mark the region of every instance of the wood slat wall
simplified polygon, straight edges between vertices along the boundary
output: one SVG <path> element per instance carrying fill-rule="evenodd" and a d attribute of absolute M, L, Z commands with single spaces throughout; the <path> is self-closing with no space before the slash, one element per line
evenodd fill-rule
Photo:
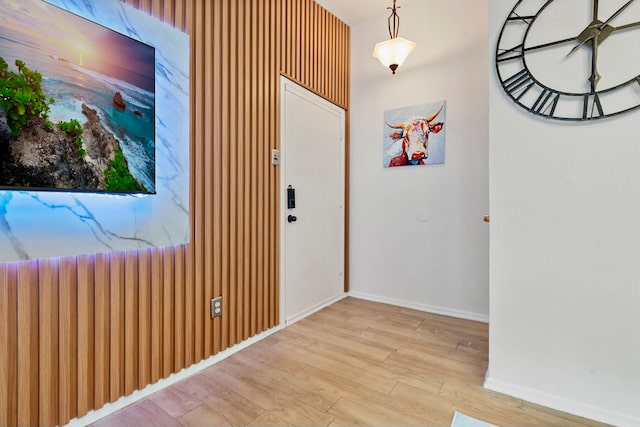
<path fill-rule="evenodd" d="M 0 425 L 59 425 L 176 372 L 277 324 L 279 311 L 278 170 L 270 165 L 270 150 L 279 146 L 279 77 L 282 73 L 348 111 L 349 105 L 349 28 L 311 0 L 125 0 L 129 4 L 191 35 L 191 239 L 188 245 L 103 254 L 0 264 Z M 224 317 L 209 320 L 208 299 L 222 294 Z"/>

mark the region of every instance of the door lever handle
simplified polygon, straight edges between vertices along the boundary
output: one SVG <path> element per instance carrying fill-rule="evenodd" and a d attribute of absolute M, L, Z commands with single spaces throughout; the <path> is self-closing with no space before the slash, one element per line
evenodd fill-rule
<path fill-rule="evenodd" d="M 293 215 L 288 215 L 287 220 L 290 223 L 295 222 L 297 221 L 297 217 Z"/>

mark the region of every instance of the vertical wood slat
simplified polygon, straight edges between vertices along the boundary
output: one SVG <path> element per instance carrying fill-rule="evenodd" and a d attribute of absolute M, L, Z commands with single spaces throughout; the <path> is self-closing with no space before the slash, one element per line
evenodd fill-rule
<path fill-rule="evenodd" d="M 56 260 L 42 260 L 38 263 L 39 269 L 38 273 L 39 281 L 39 364 L 39 398 L 40 402 L 39 419 L 39 425 L 53 425 L 58 424 L 59 397 L 58 390 L 58 310 L 59 305 L 57 285 L 58 277 L 58 265 Z"/>
<path fill-rule="evenodd" d="M 269 69 L 264 73 L 268 75 L 268 110 L 267 121 L 274 124 L 277 119 L 276 115 L 279 110 L 279 84 L 277 70 L 285 70 L 286 44 L 282 15 L 286 9 L 286 4 L 278 0 L 271 0 L 270 28 L 271 46 Z M 272 248 L 271 242 L 274 237 L 272 233 L 273 216 L 272 212 L 275 207 L 270 189 L 274 172 L 273 166 L 267 166 L 264 182 L 269 183 L 265 189 L 264 224 L 264 270 L 263 277 L 265 317 L 265 324 L 268 325 L 276 321 L 273 314 L 272 286 L 271 279 L 273 267 Z M 269 130 L 268 140 L 272 143 L 271 147 L 280 149 L 280 142 L 278 130 L 278 126 L 271 126 Z"/>
<path fill-rule="evenodd" d="M 286 40 L 287 46 L 287 66 L 286 71 L 288 75 L 295 75 L 295 59 L 297 46 L 296 41 L 297 35 L 295 29 L 296 25 L 295 18 L 295 8 L 298 2 L 296 1 L 287 1 L 287 15 L 284 23 L 288 30 L 288 39 Z"/>
<path fill-rule="evenodd" d="M 205 166 L 204 183 L 203 187 L 206 195 L 204 210 L 205 214 L 204 221 L 204 264 L 202 268 L 204 272 L 204 290 L 205 300 L 215 297 L 213 286 L 214 280 L 213 276 L 214 232 L 214 221 L 216 217 L 213 194 L 215 190 L 213 177 L 214 173 L 212 165 L 214 161 L 213 152 L 214 145 L 213 130 L 212 126 L 204 126 L 203 144 L 204 148 L 203 162 Z M 204 49 L 202 53 L 203 58 L 204 88 L 203 86 L 204 102 L 204 117 L 212 118 L 216 113 L 213 108 L 214 94 L 213 71 L 213 49 Z M 214 26 L 213 3 L 208 1 L 204 4 L 203 19 L 204 36 L 206 40 L 214 40 L 213 36 Z M 212 354 L 214 337 L 213 330 L 214 324 L 210 321 L 204 321 L 204 355 Z"/>
<path fill-rule="evenodd" d="M 309 86 L 315 88 L 318 86 L 318 75 L 317 71 L 318 57 L 318 19 L 317 19 L 320 7 L 314 0 L 312 8 L 312 18 L 311 33 L 311 37 L 313 41 L 312 46 L 312 54 L 311 58 L 312 70 L 312 74 L 311 78 L 309 82 Z"/>
<path fill-rule="evenodd" d="M 337 59 L 337 50 L 335 46 L 335 41 L 336 21 L 333 19 L 328 19 L 328 27 L 327 36 L 329 40 L 329 52 L 334 52 L 334 60 Z M 329 76 L 328 83 L 329 87 L 328 91 L 330 99 L 335 100 L 336 98 L 335 85 L 335 81 L 337 70 L 333 65 L 335 62 L 330 64 L 328 72 L 329 72 Z"/>
<path fill-rule="evenodd" d="M 153 1 L 151 0 L 138 0 L 138 9 L 142 10 L 148 14 L 152 14 L 152 7 Z"/>
<path fill-rule="evenodd" d="M 318 84 L 316 88 L 319 92 L 324 93 L 325 71 L 325 38 L 326 34 L 325 21 L 325 15 L 326 11 L 324 8 L 320 8 L 319 19 L 318 23 L 319 27 L 319 36 L 317 40 L 319 51 L 319 56 L 317 64 L 319 74 L 318 79 Z"/>
<path fill-rule="evenodd" d="M 300 38 L 301 34 L 300 29 L 300 17 L 301 19 L 300 9 L 301 1 L 293 1 L 293 9 L 292 11 L 293 15 L 291 18 L 293 22 L 293 29 L 294 35 L 291 41 L 293 45 L 293 62 L 292 75 L 300 76 L 300 64 L 301 66 L 300 55 L 301 51 Z"/>
<path fill-rule="evenodd" d="M 328 37 L 330 38 L 330 50 L 334 56 L 330 65 L 330 76 L 329 80 L 330 94 L 331 99 L 333 100 L 337 99 L 337 77 L 338 69 L 333 65 L 337 64 L 339 52 L 336 45 L 337 20 L 329 18 L 329 33 Z"/>
<path fill-rule="evenodd" d="M 341 61 L 340 36 L 341 26 L 339 21 L 332 20 L 332 43 L 333 49 L 335 56 L 333 64 L 335 65 L 332 69 L 332 90 L 333 94 L 332 99 L 337 100 L 341 99 L 341 86 L 340 77 L 341 71 L 337 68 L 341 66 Z"/>
<path fill-rule="evenodd" d="M 190 244 L 177 246 L 0 265 L 0 337 L 5 353 L 0 354 L 0 424 L 59 425 L 180 370 L 279 323 L 279 170 L 270 164 L 271 149 L 279 147 L 279 77 L 282 72 L 328 99 L 348 109 L 348 28 L 311 0 L 260 0 L 203 2 L 199 0 L 124 0 L 128 4 L 191 34 L 191 109 Z M 208 317 L 207 299 L 222 294 L 224 317 L 212 320 Z"/>
<path fill-rule="evenodd" d="M 186 362 L 185 354 L 186 344 L 186 324 L 185 317 L 186 305 L 185 300 L 186 278 L 186 247 L 182 245 L 175 248 L 174 257 L 175 255 L 174 266 L 174 278 L 169 277 L 167 280 L 174 280 L 174 306 L 175 310 L 174 333 L 174 367 L 173 371 L 177 372 L 184 367 L 188 366 Z"/>
<path fill-rule="evenodd" d="M 95 398 L 94 407 L 101 407 L 110 400 L 110 362 L 109 358 L 110 350 L 110 337 L 109 333 L 110 323 L 109 317 L 110 313 L 110 258 L 109 254 L 97 254 L 95 257 L 95 290 L 94 294 L 95 298 L 94 303 L 95 334 L 94 349 L 94 374 Z"/>
<path fill-rule="evenodd" d="M 252 53 L 253 47 L 252 43 L 254 30 L 251 25 L 252 7 L 250 0 L 245 2 L 244 21 L 244 74 L 245 78 L 244 95 L 243 121 L 249 125 L 245 127 L 245 134 L 244 139 L 249 144 L 238 144 L 243 148 L 240 162 L 247 166 L 241 174 L 243 182 L 239 188 L 244 195 L 241 202 L 242 220 L 242 232 L 241 239 L 243 243 L 240 253 L 242 262 L 240 287 L 242 291 L 240 303 L 241 309 L 241 322 L 242 326 L 238 332 L 242 340 L 249 338 L 250 315 L 250 295 L 249 268 L 251 263 L 250 252 L 251 241 L 250 228 L 251 196 L 251 190 L 250 186 L 253 170 L 251 166 L 253 146 L 257 143 L 254 139 L 254 126 L 253 113 L 254 109 L 251 96 L 255 82 L 251 73 L 252 69 Z"/>
<path fill-rule="evenodd" d="M 174 26 L 184 32 L 188 31 L 187 30 L 186 15 L 186 0 L 177 0 L 173 3 L 175 3 L 175 10 L 173 18 Z"/>
<path fill-rule="evenodd" d="M 138 386 L 138 356 L 139 352 L 138 339 L 138 315 L 139 311 L 138 304 L 138 288 L 137 257 L 135 251 L 129 251 L 125 253 L 124 270 L 125 308 L 125 323 L 124 327 L 125 343 L 125 394 L 131 394 Z"/>
<path fill-rule="evenodd" d="M 203 357 L 204 322 L 203 315 L 204 284 L 205 242 L 206 231 L 205 227 L 206 209 L 206 191 L 207 187 L 205 181 L 205 143 L 204 134 L 206 114 L 205 101 L 205 47 L 205 43 L 196 43 L 195 50 L 195 55 L 192 60 L 194 74 L 202 77 L 191 81 L 195 99 L 196 107 L 192 114 L 195 124 L 195 156 L 192 169 L 195 179 L 195 186 L 194 190 L 195 200 L 194 212 L 195 234 L 201 238 L 195 239 L 194 245 L 195 257 L 194 262 L 193 301 L 194 307 L 193 318 L 194 326 L 193 357 L 194 363 Z M 193 30 L 198 34 L 206 34 L 204 18 L 204 2 L 196 2 L 194 7 Z"/>
<path fill-rule="evenodd" d="M 251 164 L 250 168 L 251 174 L 249 189 L 251 195 L 250 206 L 251 204 L 250 214 L 249 251 L 249 274 L 247 278 L 250 296 L 249 302 L 246 306 L 249 315 L 247 329 L 248 336 L 253 336 L 258 332 L 257 325 L 257 263 L 258 265 L 256 239 L 258 235 L 257 223 L 258 195 L 258 182 L 259 168 L 264 162 L 260 161 L 259 147 L 263 144 L 264 139 L 260 137 L 262 123 L 260 119 L 263 106 L 259 97 L 260 91 L 263 83 L 259 73 L 259 65 L 263 59 L 258 55 L 264 50 L 261 41 L 263 37 L 262 30 L 258 24 L 259 18 L 265 15 L 257 0 L 252 0 L 251 5 L 252 10 L 251 21 L 252 36 L 251 43 L 251 81 L 253 82 L 251 94 L 251 119 L 253 134 L 251 145 Z"/>
<path fill-rule="evenodd" d="M 223 166 L 221 142 L 223 133 L 222 129 L 223 91 L 223 63 L 223 22 L 225 22 L 221 2 L 214 2 L 213 17 L 212 49 L 213 57 L 212 68 L 213 85 L 212 89 L 213 133 L 210 143 L 212 159 L 211 168 L 213 170 L 212 185 L 213 219 L 213 229 L 212 250 L 210 254 L 213 258 L 210 262 L 212 267 L 213 297 L 221 296 L 223 291 L 222 283 L 223 271 L 222 243 L 223 223 L 222 203 L 223 183 Z M 213 319 L 213 354 L 218 353 L 224 347 L 223 328 L 223 321 L 220 317 Z"/>
<path fill-rule="evenodd" d="M 37 261 L 18 263 L 17 290 L 17 315 L 19 328 L 17 352 L 17 368 L 18 384 L 17 388 L 18 408 L 17 420 L 19 425 L 36 425 L 39 421 L 38 393 L 39 381 L 38 342 L 39 325 L 38 320 L 38 280 Z M 20 328 L 25 332 L 20 334 Z"/>
<path fill-rule="evenodd" d="M 239 66 L 244 84 L 239 84 L 241 98 L 238 113 L 239 123 L 246 123 L 245 127 L 240 125 L 241 130 L 238 136 L 238 185 L 237 190 L 239 194 L 238 201 L 238 234 L 237 238 L 239 243 L 237 250 L 238 259 L 237 278 L 237 293 L 238 297 L 237 304 L 239 308 L 237 312 L 237 340 L 241 341 L 249 337 L 245 333 L 245 325 L 248 308 L 245 304 L 247 293 L 246 270 L 249 260 L 246 254 L 247 244 L 247 216 L 249 212 L 249 205 L 247 201 L 249 194 L 246 185 L 250 177 L 250 167 L 244 167 L 247 161 L 250 166 L 248 154 L 252 143 L 251 138 L 251 115 L 250 94 L 252 83 L 250 76 L 250 44 L 251 40 L 250 15 L 250 0 L 240 3 L 239 18 L 239 30 L 241 55 Z"/>
<path fill-rule="evenodd" d="M 268 221 L 267 207 L 268 203 L 268 194 L 262 183 L 261 192 L 260 209 L 258 215 L 260 219 L 260 231 L 258 237 L 258 268 L 258 274 L 260 278 L 258 295 L 259 303 L 258 313 L 262 315 L 260 324 L 263 330 L 269 323 L 268 318 L 268 284 L 265 280 L 268 276 L 268 249 L 267 245 Z M 276 50 L 279 45 L 275 46 L 277 39 L 274 35 L 275 10 L 274 1 L 265 2 L 266 6 L 264 24 L 265 39 L 264 44 L 265 48 L 263 77 L 263 87 L 264 123 L 270 123 L 272 102 L 271 91 L 272 85 L 271 70 L 276 67 L 272 64 L 278 63 Z M 270 141 L 272 145 L 264 144 L 264 148 L 267 152 L 271 149 L 277 147 L 272 136 L 273 129 L 263 125 L 263 141 Z M 261 162 L 263 166 L 259 179 L 261 183 L 268 182 L 268 177 L 270 165 Z"/>
<path fill-rule="evenodd" d="M 342 22 L 334 20 L 333 23 L 334 30 L 333 31 L 334 47 L 335 51 L 334 70 L 332 80 L 334 88 L 334 99 L 338 101 L 342 101 L 341 91 L 342 93 L 341 68 L 345 66 L 341 61 L 342 50 L 341 48 L 341 38 Z"/>
<path fill-rule="evenodd" d="M 177 19 L 177 10 L 182 2 L 182 0 L 176 1 L 165 1 L 163 0 L 159 6 L 162 9 L 160 13 L 162 14 L 164 22 L 178 29 L 182 29 L 182 25 Z"/>
<path fill-rule="evenodd" d="M 150 250 L 151 260 L 150 281 L 151 279 L 151 332 L 150 343 L 151 349 L 150 378 L 150 383 L 154 383 L 163 377 L 162 373 L 163 359 L 163 332 L 162 328 L 163 300 L 163 284 L 162 277 L 163 271 L 162 252 L 161 248 L 154 248 Z"/>
<path fill-rule="evenodd" d="M 244 175 L 241 163 L 244 158 L 244 151 L 246 144 L 246 126 L 247 120 L 242 120 L 246 116 L 245 103 L 246 82 L 245 71 L 245 56 L 246 50 L 245 43 L 246 39 L 244 18 L 245 14 L 245 2 L 237 2 L 237 16 L 236 21 L 237 41 L 237 65 L 236 69 L 237 83 L 233 86 L 237 88 L 235 97 L 236 102 L 237 143 L 231 145 L 235 148 L 231 151 L 236 156 L 231 158 L 235 169 L 234 202 L 236 215 L 234 215 L 235 221 L 235 234 L 234 238 L 235 248 L 235 262 L 232 269 L 235 273 L 235 294 L 234 308 L 231 313 L 235 318 L 234 341 L 242 341 L 242 324 L 243 312 L 242 308 L 243 294 L 243 271 L 244 223 L 243 219 L 244 205 Z"/>
<path fill-rule="evenodd" d="M 301 44 L 302 54 L 300 59 L 301 63 L 300 79 L 304 82 L 305 86 L 309 86 L 309 70 L 311 65 L 309 61 L 309 56 L 310 48 L 313 42 L 310 38 L 310 9 L 313 2 L 312 0 L 304 0 L 302 3 L 301 22 L 301 26 L 300 30 L 301 34 Z"/>
<path fill-rule="evenodd" d="M 340 23 L 339 28 L 339 39 L 337 43 L 339 51 L 338 66 L 341 69 L 345 69 L 349 58 L 345 58 L 345 53 L 348 49 L 340 48 L 344 46 L 346 36 L 346 32 L 344 23 Z M 345 73 L 339 72 L 337 76 L 338 80 L 338 89 L 340 94 L 339 98 L 342 105 L 344 105 L 345 97 L 345 89 L 344 87 L 348 78 L 349 77 L 343 74 Z"/>
<path fill-rule="evenodd" d="M 153 16 L 162 21 L 165 21 L 164 12 L 164 0 L 153 0 L 155 1 L 150 1 L 150 12 L 149 14 Z"/>
<path fill-rule="evenodd" d="M 265 75 L 269 55 L 268 46 L 269 48 L 268 23 L 270 18 L 268 2 L 257 1 L 259 8 L 257 13 L 258 31 L 258 41 L 257 77 L 259 81 L 257 89 L 258 93 L 258 100 L 257 105 L 260 112 L 257 123 L 258 127 L 257 161 L 255 189 L 256 211 L 256 228 L 253 233 L 254 239 L 252 243 L 255 249 L 254 255 L 256 262 L 251 266 L 255 269 L 252 273 L 251 283 L 255 288 L 255 307 L 251 307 L 256 316 L 256 320 L 254 333 L 264 330 L 263 314 L 264 310 L 263 294 L 264 284 L 258 281 L 262 276 L 264 261 L 263 251 L 264 233 L 263 221 L 264 213 L 264 192 L 260 186 L 264 181 L 265 162 L 259 160 L 267 157 L 264 153 L 269 152 L 269 148 L 265 147 L 267 139 L 267 133 L 265 129 L 265 119 L 267 108 L 266 102 L 267 96 L 266 92 L 267 86 L 265 80 L 269 77 Z"/>
<path fill-rule="evenodd" d="M 59 415 L 61 424 L 79 414 L 78 407 L 78 354 L 77 350 L 78 340 L 78 289 L 77 258 L 68 256 L 60 261 L 58 290 L 59 296 L 59 397 Z"/>
<path fill-rule="evenodd" d="M 95 407 L 95 395 L 94 346 L 95 332 L 94 334 L 95 316 L 94 306 L 95 300 L 95 287 L 94 264 L 95 260 L 92 256 L 86 255 L 78 257 L 78 284 L 77 288 L 78 296 L 78 340 L 77 344 L 78 362 L 78 411 L 84 414 Z"/>
<path fill-rule="evenodd" d="M 138 329 L 138 347 L 137 388 L 140 389 L 150 382 L 151 373 L 151 289 L 149 277 L 150 271 L 149 249 L 141 249 L 137 251 L 137 261 L 138 273 L 137 277 L 138 295 L 138 321 L 136 326 Z"/>
<path fill-rule="evenodd" d="M 277 227 L 279 206 L 277 202 L 279 189 L 277 187 L 279 181 L 276 180 L 278 177 L 276 168 L 270 167 L 269 172 L 268 189 L 267 187 L 269 205 L 267 210 L 268 224 L 268 230 L 265 234 L 267 239 L 268 247 L 268 277 L 264 277 L 268 284 L 269 294 L 269 299 L 267 303 L 269 310 L 269 315 L 268 324 L 275 324 L 278 320 L 278 302 L 276 299 L 276 276 L 278 269 L 276 253 L 278 248 L 275 242 L 279 236 Z M 279 118 L 280 104 L 280 89 L 277 70 L 283 70 L 282 63 L 286 50 L 286 43 L 275 56 L 277 60 L 275 70 L 269 70 L 273 73 L 270 77 L 270 82 L 272 85 L 271 97 L 273 106 L 272 105 L 270 121 L 273 124 L 272 129 L 273 133 L 271 139 L 276 147 L 280 148 Z M 275 5 L 276 9 L 276 20 L 272 31 L 279 31 L 276 29 L 284 27 L 283 22 L 282 11 L 285 7 L 282 1 L 276 1 Z"/>
<path fill-rule="evenodd" d="M 175 336 L 176 315 L 175 300 L 175 265 L 174 248 L 170 247 L 164 247 L 162 251 L 161 259 L 163 263 L 163 270 L 160 276 L 163 282 L 162 287 L 163 297 L 162 308 L 163 309 L 162 316 L 162 363 L 161 378 L 166 378 L 175 370 L 175 354 L 174 350 Z"/>
<path fill-rule="evenodd" d="M 350 81 L 351 64 L 350 57 L 350 35 L 349 28 L 345 25 L 343 25 L 344 29 L 343 48 L 343 68 L 345 71 L 341 73 L 342 77 L 343 98 L 340 104 L 346 106 L 350 105 L 350 89 L 349 91 Z M 351 110 L 347 110 L 347 112 Z"/>
<path fill-rule="evenodd" d="M 331 97 L 330 89 L 331 79 L 331 63 L 328 57 L 331 51 L 330 40 L 330 24 L 329 13 L 324 9 L 322 24 L 324 29 L 323 32 L 323 47 L 324 51 L 323 72 L 324 76 L 321 87 L 321 91 L 328 94 L 329 97 Z"/>
<path fill-rule="evenodd" d="M 220 149 L 221 165 L 221 235 L 221 244 L 220 249 L 221 255 L 221 293 L 223 297 L 222 306 L 223 313 L 227 313 L 230 309 L 230 302 L 231 296 L 229 295 L 231 275 L 230 270 L 230 184 L 231 178 L 229 144 L 223 144 L 222 141 L 228 141 L 231 137 L 230 133 L 231 123 L 231 88 L 229 83 L 231 76 L 231 13 L 230 4 L 226 1 L 222 6 L 221 17 L 222 21 L 220 37 L 222 56 L 221 66 L 222 70 L 222 90 L 220 115 L 221 119 L 220 127 L 221 131 Z M 221 323 L 221 339 L 223 348 L 230 345 L 229 327 L 231 316 L 222 316 Z"/>
<path fill-rule="evenodd" d="M 0 351 L 0 425 L 17 425 L 17 374 L 18 334 L 17 304 L 17 273 L 15 264 L 0 265 L 0 342 L 3 346 L 3 351 Z"/>
<path fill-rule="evenodd" d="M 229 200 L 230 213 L 228 223 L 230 239 L 228 249 L 230 256 L 229 266 L 230 276 L 228 293 L 228 309 L 229 329 L 229 342 L 236 342 L 237 313 L 235 309 L 237 305 L 237 293 L 236 286 L 231 287 L 231 283 L 237 284 L 237 223 L 238 219 L 237 204 L 237 154 L 238 144 L 229 143 L 229 185 L 230 189 Z M 230 30 L 229 34 L 230 44 L 230 55 L 229 64 L 231 68 L 229 86 L 231 90 L 230 105 L 230 114 L 229 133 L 231 138 L 235 138 L 237 143 L 237 132 L 241 124 L 238 119 L 238 93 L 241 87 L 238 83 L 237 69 L 238 65 L 238 2 L 230 2 Z"/>
<path fill-rule="evenodd" d="M 119 396 L 126 394 L 125 389 L 125 335 L 123 332 L 125 329 L 125 314 L 126 310 L 125 301 L 125 271 L 124 267 L 125 263 L 124 253 L 111 253 L 109 266 L 110 268 L 110 291 L 109 340 L 110 356 L 109 360 L 110 374 L 109 400 L 113 401 L 117 400 Z"/>
<path fill-rule="evenodd" d="M 284 44 L 283 52 L 286 52 L 284 56 L 283 68 L 286 74 L 292 75 L 292 62 L 293 52 L 294 46 L 292 42 L 291 42 L 295 36 L 293 32 L 292 11 L 292 5 L 293 1 L 286 1 L 286 8 L 282 10 L 287 14 L 281 18 L 282 28 L 286 30 L 286 34 L 283 39 L 283 46 Z"/>

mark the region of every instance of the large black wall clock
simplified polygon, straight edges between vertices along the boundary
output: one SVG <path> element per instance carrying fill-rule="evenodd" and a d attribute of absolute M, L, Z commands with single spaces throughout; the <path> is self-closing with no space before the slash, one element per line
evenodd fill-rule
<path fill-rule="evenodd" d="M 497 75 L 504 90 L 511 100 L 529 112 L 541 117 L 560 120 L 581 121 L 600 119 L 640 109 L 640 0 L 518 0 L 503 24 L 498 40 L 495 57 Z"/>

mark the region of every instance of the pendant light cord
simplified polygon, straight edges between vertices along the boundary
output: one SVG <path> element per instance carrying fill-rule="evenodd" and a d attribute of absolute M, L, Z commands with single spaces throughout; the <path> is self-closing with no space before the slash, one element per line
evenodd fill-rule
<path fill-rule="evenodd" d="M 393 7 L 387 7 L 387 9 L 392 10 L 392 12 L 388 19 L 388 26 L 390 38 L 394 39 L 398 37 L 398 32 L 400 23 L 400 19 L 398 13 L 395 11 L 401 7 L 396 7 L 396 0 L 393 0 Z"/>

